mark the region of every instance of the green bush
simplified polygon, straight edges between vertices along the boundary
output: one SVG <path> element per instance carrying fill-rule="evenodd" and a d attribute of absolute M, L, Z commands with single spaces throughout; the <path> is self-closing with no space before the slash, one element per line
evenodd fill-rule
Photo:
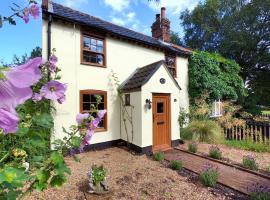
<path fill-rule="evenodd" d="M 225 145 L 230 146 L 236 148 L 252 151 L 259 152 L 270 152 L 270 145 L 269 145 L 262 143 L 255 143 L 251 140 L 235 141 L 237 140 L 228 140 L 224 141 L 224 143 Z"/>
<path fill-rule="evenodd" d="M 176 160 L 172 160 L 170 163 L 170 168 L 174 170 L 182 170 L 183 166 L 182 161 Z"/>
<path fill-rule="evenodd" d="M 222 155 L 222 153 L 220 149 L 216 146 L 211 146 L 209 152 L 209 156 L 212 158 L 217 159 L 221 159 Z"/>
<path fill-rule="evenodd" d="M 253 170 L 257 170 L 258 168 L 258 164 L 256 162 L 255 158 L 253 156 L 249 155 L 245 156 L 243 156 L 243 166 L 248 169 Z"/>
<path fill-rule="evenodd" d="M 165 156 L 163 152 L 158 152 L 154 153 L 153 157 L 154 155 L 154 160 L 159 161 L 165 160 L 164 159 Z"/>
<path fill-rule="evenodd" d="M 201 183 L 205 186 L 210 187 L 215 187 L 217 183 L 219 175 L 218 172 L 217 168 L 216 168 L 213 166 L 209 164 L 207 164 L 204 168 L 202 172 L 200 174 L 199 179 Z"/>
<path fill-rule="evenodd" d="M 222 130 L 218 123 L 212 120 L 193 120 L 188 126 L 186 129 L 186 134 L 191 134 L 193 139 L 194 140 L 198 140 L 202 142 L 213 143 L 219 143 L 223 142 L 224 138 L 224 135 Z"/>
<path fill-rule="evenodd" d="M 99 166 L 93 165 L 92 168 L 92 178 L 94 185 L 98 185 L 101 182 L 105 180 L 106 175 L 107 171 L 106 170 L 102 165 L 98 167 Z"/>
<path fill-rule="evenodd" d="M 188 151 L 194 153 L 198 152 L 197 151 L 197 144 L 195 143 L 189 143 L 188 146 Z"/>

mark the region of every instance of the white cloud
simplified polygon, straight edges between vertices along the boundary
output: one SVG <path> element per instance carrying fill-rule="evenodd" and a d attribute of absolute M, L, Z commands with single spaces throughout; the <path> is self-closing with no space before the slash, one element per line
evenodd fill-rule
<path fill-rule="evenodd" d="M 129 7 L 130 3 L 130 0 L 104 0 L 105 5 L 109 6 L 114 10 L 118 12 L 120 12 Z"/>
<path fill-rule="evenodd" d="M 65 5 L 72 8 L 79 8 L 83 5 L 81 4 L 84 4 L 88 3 L 88 0 L 64 0 L 63 3 Z"/>
<path fill-rule="evenodd" d="M 151 8 L 155 11 L 160 11 L 161 6 L 162 7 L 166 7 L 167 11 L 166 13 L 175 15 L 179 15 L 181 11 L 185 10 L 186 9 L 192 10 L 199 2 L 201 0 L 160 0 L 159 4 L 153 1 L 149 3 L 150 2 L 147 2 L 150 8 Z M 146 0 L 142 0 L 144 1 Z"/>
<path fill-rule="evenodd" d="M 129 12 L 127 15 L 127 16 L 129 20 L 133 20 L 136 15 L 136 13 L 134 12 Z"/>
<path fill-rule="evenodd" d="M 126 21 L 123 19 L 115 17 L 112 17 L 112 22 L 118 25 L 122 26 L 126 25 Z"/>

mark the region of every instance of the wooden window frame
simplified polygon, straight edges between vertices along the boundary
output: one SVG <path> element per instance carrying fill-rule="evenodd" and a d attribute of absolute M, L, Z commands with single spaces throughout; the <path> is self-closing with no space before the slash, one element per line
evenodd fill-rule
<path fill-rule="evenodd" d="M 166 53 L 165 52 L 165 62 L 167 59 L 166 58 L 169 57 L 174 58 L 174 64 L 175 62 L 174 66 L 169 66 L 168 64 L 168 67 L 169 69 L 173 69 L 175 72 L 175 74 L 172 74 L 174 78 L 177 78 L 177 56 L 172 54 Z"/>
<path fill-rule="evenodd" d="M 81 31 L 81 64 L 86 65 L 99 67 L 106 68 L 106 56 L 107 58 L 106 51 L 106 37 L 103 35 L 95 33 L 91 33 L 90 31 Z M 86 49 L 85 50 L 83 42 L 84 40 L 84 36 L 94 38 L 92 39 L 101 40 L 103 41 L 103 53 L 100 53 Z M 89 62 L 85 62 L 83 59 L 83 52 L 87 52 L 98 55 L 102 55 L 103 57 L 103 64 L 93 63 Z"/>
<path fill-rule="evenodd" d="M 107 102 L 107 91 L 99 90 L 95 90 L 91 89 L 89 90 L 80 90 L 80 113 L 83 113 L 83 95 L 85 94 L 94 95 L 92 94 L 97 95 L 104 95 L 104 109 L 106 109 L 106 111 L 107 111 L 105 115 L 103 121 L 104 119 L 104 127 L 95 129 L 95 132 L 104 132 L 108 130 L 108 117 L 107 113 L 108 113 Z"/>

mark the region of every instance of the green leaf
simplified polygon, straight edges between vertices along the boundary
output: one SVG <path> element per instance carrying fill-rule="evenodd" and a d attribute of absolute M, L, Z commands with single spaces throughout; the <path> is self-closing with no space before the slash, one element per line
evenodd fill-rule
<path fill-rule="evenodd" d="M 71 145 L 76 148 L 79 148 L 82 141 L 82 139 L 80 137 L 76 136 L 74 136 L 71 140 Z"/>
<path fill-rule="evenodd" d="M 29 128 L 21 127 L 20 127 L 17 132 L 16 134 L 19 136 L 23 136 L 27 135 L 27 134 L 29 130 Z"/>
<path fill-rule="evenodd" d="M 64 176 L 57 175 L 55 176 L 51 179 L 50 185 L 53 187 L 58 187 L 62 186 L 65 182 L 66 181 L 66 177 Z"/>
<path fill-rule="evenodd" d="M 61 163 L 63 164 L 58 164 L 57 167 L 56 165 L 54 170 L 56 174 L 56 175 L 60 175 L 64 176 L 66 174 L 64 173 L 71 174 L 71 172 L 69 168 L 67 167 L 65 163 Z"/>
<path fill-rule="evenodd" d="M 53 127 L 54 123 L 53 124 L 53 119 L 51 115 L 47 113 L 43 113 L 43 114 L 35 116 L 33 119 L 34 122 L 39 126 L 50 129 L 51 128 Z"/>
<path fill-rule="evenodd" d="M 48 187 L 48 184 L 46 183 L 42 183 L 36 182 L 34 185 L 35 189 L 39 191 L 42 191 Z"/>
<path fill-rule="evenodd" d="M 40 184 L 41 183 L 46 183 L 48 180 L 50 176 L 50 172 L 48 171 L 42 170 L 40 170 L 38 171 L 36 176 Z"/>
<path fill-rule="evenodd" d="M 59 165 L 65 162 L 64 161 L 63 155 L 57 152 L 53 152 L 50 157 L 51 160 L 54 165 Z"/>

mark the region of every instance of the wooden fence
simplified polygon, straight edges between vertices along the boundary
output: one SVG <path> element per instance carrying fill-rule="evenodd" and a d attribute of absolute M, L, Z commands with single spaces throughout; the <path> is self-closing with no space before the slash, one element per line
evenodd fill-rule
<path fill-rule="evenodd" d="M 255 142 L 261 143 L 270 144 L 270 122 L 263 122 L 247 121 L 245 127 L 235 127 L 228 129 L 225 128 L 224 130 L 225 138 L 228 140 L 252 140 Z"/>

